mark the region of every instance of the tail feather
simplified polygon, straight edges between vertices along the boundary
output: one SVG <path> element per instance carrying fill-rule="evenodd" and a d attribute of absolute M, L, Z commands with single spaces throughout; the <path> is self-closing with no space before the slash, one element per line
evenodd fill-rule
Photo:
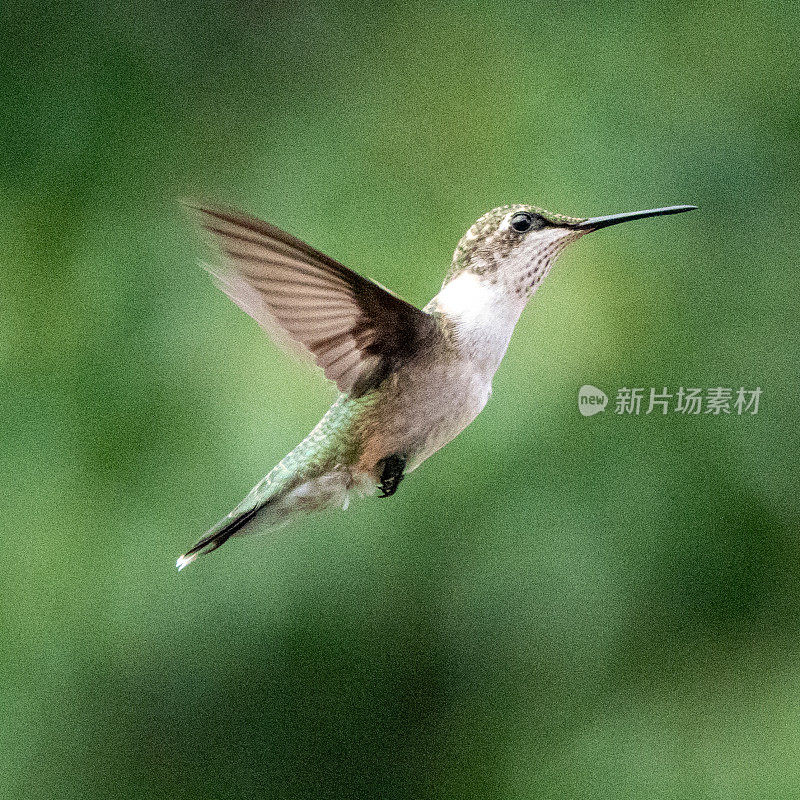
<path fill-rule="evenodd" d="M 256 485 L 237 507 L 208 531 L 202 539 L 177 560 L 176 567 L 181 570 L 193 562 L 198 556 L 212 552 L 218 548 L 234 535 L 256 532 L 257 528 L 274 528 L 282 524 L 292 516 L 333 507 L 347 508 L 349 494 L 353 490 L 368 494 L 374 487 L 374 480 L 369 476 L 355 477 L 349 470 L 321 468 L 313 470 L 289 472 L 282 461 L 263 481 Z M 249 524 L 258 517 L 258 526 Z"/>
<path fill-rule="evenodd" d="M 198 542 L 177 560 L 176 565 L 179 571 L 193 562 L 198 556 L 212 552 L 225 543 L 228 539 L 239 531 L 249 522 L 253 519 L 263 506 L 258 505 L 236 516 L 229 514 L 212 527 Z"/>

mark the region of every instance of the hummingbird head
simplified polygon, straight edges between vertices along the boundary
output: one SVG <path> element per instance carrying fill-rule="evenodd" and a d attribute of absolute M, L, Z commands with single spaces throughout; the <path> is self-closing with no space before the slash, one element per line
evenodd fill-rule
<path fill-rule="evenodd" d="M 486 370 L 486 375 L 492 375 L 499 365 L 517 321 L 529 297 L 537 288 L 564 247 L 587 233 L 624 221 L 691 210 L 696 206 L 678 206 L 592 218 L 567 217 L 532 206 L 519 204 L 495 208 L 476 221 L 462 238 L 455 251 L 451 267 L 440 291 L 426 307 L 427 311 L 438 314 L 445 319 L 458 340 Z"/>
<path fill-rule="evenodd" d="M 445 279 L 445 285 L 461 274 L 471 274 L 487 284 L 496 286 L 522 299 L 529 297 L 538 287 L 563 249 L 569 244 L 587 233 L 618 223 L 647 217 L 681 212 L 697 208 L 693 206 L 677 206 L 591 218 L 569 217 L 529 205 L 516 204 L 496 208 L 485 214 L 473 224 L 460 241 L 454 253 L 451 268 Z"/>
<path fill-rule="evenodd" d="M 587 232 L 576 227 L 584 220 L 551 213 L 530 205 L 516 204 L 496 208 L 480 217 L 469 229 L 458 243 L 445 284 L 462 273 L 470 273 L 490 285 L 497 285 L 519 297 L 528 297 L 538 286 L 559 254 L 568 244 Z"/>

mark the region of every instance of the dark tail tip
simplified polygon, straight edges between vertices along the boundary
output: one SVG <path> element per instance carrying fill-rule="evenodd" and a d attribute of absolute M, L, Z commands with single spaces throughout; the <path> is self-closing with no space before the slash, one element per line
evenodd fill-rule
<path fill-rule="evenodd" d="M 261 507 L 258 506 L 234 518 L 227 516 L 209 530 L 209 532 L 176 561 L 176 566 L 179 571 L 189 565 L 199 556 L 212 552 L 221 546 L 254 517 Z"/>

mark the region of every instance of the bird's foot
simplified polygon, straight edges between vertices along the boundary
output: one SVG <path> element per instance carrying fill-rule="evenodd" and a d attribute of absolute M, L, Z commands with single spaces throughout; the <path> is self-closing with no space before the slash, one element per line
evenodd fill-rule
<path fill-rule="evenodd" d="M 395 493 L 399 484 L 403 478 L 406 464 L 406 457 L 400 454 L 393 454 L 379 461 L 377 466 L 381 467 L 381 472 L 379 485 L 380 497 L 389 497 Z"/>

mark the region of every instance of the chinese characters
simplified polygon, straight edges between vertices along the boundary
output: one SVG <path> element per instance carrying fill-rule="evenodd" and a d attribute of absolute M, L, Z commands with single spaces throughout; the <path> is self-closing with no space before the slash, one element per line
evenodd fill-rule
<path fill-rule="evenodd" d="M 681 386 L 671 392 L 668 387 L 634 388 L 623 387 L 617 390 L 614 402 L 614 413 L 619 415 L 660 414 L 676 413 L 686 415 L 709 415 L 718 416 L 729 414 L 741 416 L 747 414 L 753 415 L 758 413 L 762 387 L 733 389 L 729 387 L 717 387 L 705 388 Z"/>

